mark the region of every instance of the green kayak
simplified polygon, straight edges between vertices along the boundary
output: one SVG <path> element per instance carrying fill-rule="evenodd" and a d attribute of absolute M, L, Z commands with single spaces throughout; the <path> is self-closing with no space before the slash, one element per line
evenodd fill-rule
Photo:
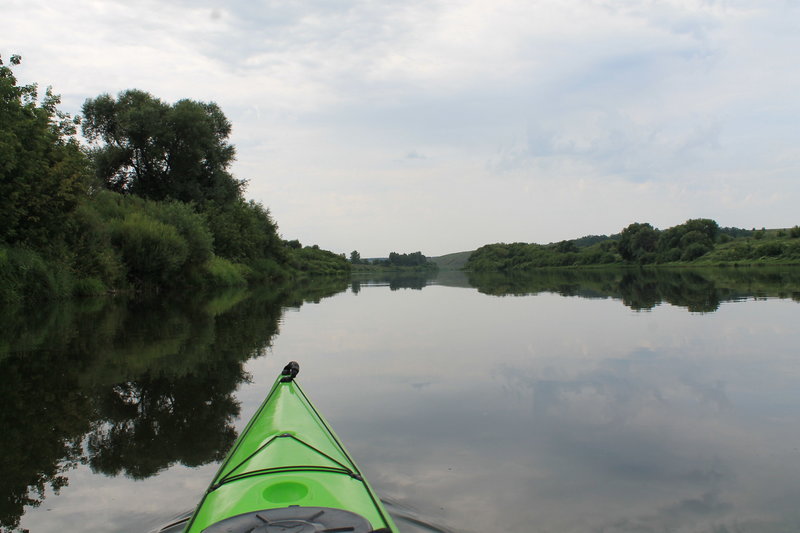
<path fill-rule="evenodd" d="M 271 533 L 275 532 L 310 533 L 334 532 L 375 533 L 397 533 L 396 527 L 380 501 L 331 429 L 311 403 L 295 380 L 299 366 L 294 361 L 286 366 L 255 415 L 238 438 L 189 521 L 171 526 L 186 533 Z"/>

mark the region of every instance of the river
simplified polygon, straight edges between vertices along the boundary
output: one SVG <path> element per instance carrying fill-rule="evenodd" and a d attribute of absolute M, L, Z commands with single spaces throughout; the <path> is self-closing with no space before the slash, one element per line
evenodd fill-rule
<path fill-rule="evenodd" d="M 89 300 L 5 311 L 0 320 L 0 373 L 3 377 L 0 413 L 0 522 L 5 530 L 145 532 L 194 507 L 227 449 L 263 399 L 280 368 L 290 360 L 299 361 L 301 385 L 340 436 L 404 532 L 770 532 L 800 531 L 800 270 L 734 269 L 712 270 L 549 271 L 526 277 L 474 276 L 450 272 L 424 277 L 365 278 L 251 292 Z"/>

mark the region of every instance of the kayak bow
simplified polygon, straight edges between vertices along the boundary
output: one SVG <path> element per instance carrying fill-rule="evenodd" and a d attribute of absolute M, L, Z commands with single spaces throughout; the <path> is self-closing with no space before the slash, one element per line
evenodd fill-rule
<path fill-rule="evenodd" d="M 292 361 L 284 369 L 266 398 L 231 449 L 185 529 L 185 533 L 273 533 L 290 531 L 296 533 L 348 532 L 359 533 L 397 533 L 396 527 L 377 496 L 332 430 L 313 406 L 295 380 L 300 365 Z"/>

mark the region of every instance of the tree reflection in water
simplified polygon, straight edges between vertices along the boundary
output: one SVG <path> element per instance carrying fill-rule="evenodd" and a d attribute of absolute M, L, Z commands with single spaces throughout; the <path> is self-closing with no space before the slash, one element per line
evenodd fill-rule
<path fill-rule="evenodd" d="M 240 410 L 233 392 L 246 377 L 244 362 L 265 352 L 277 330 L 284 307 L 301 305 L 306 300 L 316 301 L 347 289 L 347 280 L 328 280 L 322 283 L 253 292 L 235 291 L 209 296 L 174 295 L 135 300 L 109 299 L 61 303 L 29 309 L 5 309 L 0 318 L 0 374 L 2 378 L 0 421 L 3 433 L 0 446 L 0 530 L 17 528 L 26 507 L 39 507 L 49 489 L 55 493 L 68 484 L 68 472 L 79 464 L 88 464 L 93 471 L 109 475 L 123 474 L 135 479 L 147 478 L 174 464 L 196 466 L 220 460 L 237 437 L 233 424 Z"/>
<path fill-rule="evenodd" d="M 800 268 L 719 268 L 713 269 L 653 268 L 649 269 L 543 269 L 520 275 L 484 274 L 470 273 L 469 282 L 482 293 L 499 296 L 535 294 L 545 292 L 588 298 L 611 298 L 621 300 L 624 305 L 638 311 L 651 309 L 664 302 L 687 309 L 691 312 L 715 312 L 722 302 L 764 297 L 791 298 L 800 302 Z"/>
<path fill-rule="evenodd" d="M 240 409 L 233 392 L 246 377 L 244 362 L 264 352 L 276 335 L 283 310 L 348 290 L 347 279 L 254 292 L 234 291 L 210 296 L 165 295 L 147 299 L 127 300 L 122 298 L 69 302 L 26 309 L 5 309 L 0 312 L 0 429 L 0 528 L 16 529 L 26 508 L 41 505 L 48 492 L 67 486 L 70 469 L 86 463 L 96 472 L 143 479 L 176 464 L 195 466 L 220 460 L 237 435 L 233 426 Z M 767 297 L 800 299 L 800 270 L 787 268 L 663 269 L 579 270 L 542 270 L 523 277 L 469 275 L 469 284 L 490 295 L 523 295 L 550 292 L 572 297 L 617 299 L 633 310 L 648 310 L 664 302 L 695 312 L 714 312 L 722 302 Z M 372 283 L 397 288 L 421 289 L 430 284 L 466 286 L 463 276 L 450 276 L 446 271 L 433 280 L 429 277 L 353 280 L 352 292 Z"/>

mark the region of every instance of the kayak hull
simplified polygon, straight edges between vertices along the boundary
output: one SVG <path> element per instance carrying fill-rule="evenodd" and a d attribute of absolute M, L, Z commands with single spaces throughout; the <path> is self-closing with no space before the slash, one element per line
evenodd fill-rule
<path fill-rule="evenodd" d="M 254 530 L 245 523 L 254 520 L 272 524 L 280 515 L 284 529 L 293 521 L 311 520 L 322 523 L 332 519 L 324 528 L 331 529 L 330 524 L 341 526 L 351 513 L 364 520 L 369 531 L 397 532 L 396 527 L 372 489 L 331 428 L 317 411 L 294 379 L 294 375 L 283 375 L 277 380 L 264 401 L 228 454 L 186 528 L 186 533 L 236 532 L 231 527 L 241 523 L 244 531 Z M 358 531 L 365 526 L 353 518 L 350 531 Z M 284 518 L 296 512 L 296 517 Z"/>

